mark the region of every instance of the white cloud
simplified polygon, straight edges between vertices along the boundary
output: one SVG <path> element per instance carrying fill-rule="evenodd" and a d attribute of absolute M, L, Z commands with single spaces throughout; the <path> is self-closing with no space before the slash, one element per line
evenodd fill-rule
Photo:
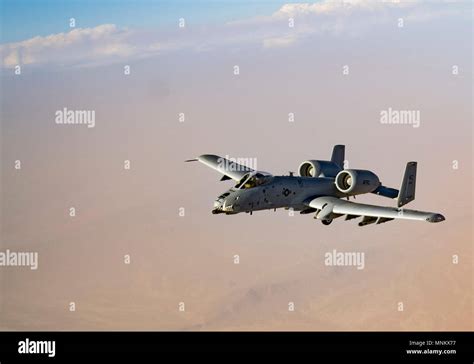
<path fill-rule="evenodd" d="M 352 11 L 362 10 L 367 11 L 376 11 L 384 8 L 391 7 L 405 8 L 417 6 L 418 0 L 399 1 L 397 0 L 326 0 L 321 2 L 313 3 L 287 4 L 282 6 L 277 12 L 272 15 L 275 17 L 291 17 L 303 15 L 314 15 L 350 13 Z"/>
<path fill-rule="evenodd" d="M 36 64 L 85 65 L 93 65 L 152 56 L 165 52 L 170 52 L 179 50 L 206 51 L 222 47 L 249 45 L 259 45 L 266 49 L 288 47 L 315 35 L 336 36 L 342 34 L 352 36 L 358 36 L 368 30 L 373 31 L 378 25 L 392 22 L 395 28 L 398 17 L 402 17 L 411 23 L 431 20 L 449 16 L 459 16 L 463 9 L 454 5 L 459 3 L 442 4 L 442 2 L 428 3 L 417 0 L 324 0 L 316 3 L 290 4 L 283 5 L 277 12 L 265 17 L 256 17 L 223 25 L 202 27 L 191 29 L 176 29 L 169 31 L 154 30 L 148 31 L 140 30 L 120 29 L 112 24 L 104 24 L 93 28 L 75 29 L 69 32 L 50 35 L 45 37 L 38 36 L 24 41 L 1 45 L 0 50 L 3 66 L 11 68 L 18 64 L 27 65 Z M 288 24 L 289 18 L 294 18 L 295 28 L 289 28 Z"/>
<path fill-rule="evenodd" d="M 463 6 L 467 6 L 465 2 L 452 0 L 441 0 L 429 2 L 418 0 L 324 0 L 316 3 L 297 3 L 284 5 L 269 17 L 249 20 L 268 24 L 275 23 L 285 24 L 291 18 L 294 22 L 293 36 L 273 37 L 263 39 L 263 47 L 280 46 L 289 46 L 316 34 L 322 34 L 358 36 L 378 25 L 392 23 L 395 28 L 399 17 L 412 23 L 429 21 L 439 18 L 463 15 Z"/>
<path fill-rule="evenodd" d="M 287 35 L 285 36 L 268 38 L 263 40 L 263 46 L 266 48 L 271 48 L 284 47 L 288 46 L 292 44 L 297 40 L 296 36 L 292 35 Z"/>
<path fill-rule="evenodd" d="M 5 44 L 0 47 L 4 67 L 11 68 L 18 64 L 27 65 L 32 64 L 55 63 L 61 64 L 70 63 L 82 63 L 95 62 L 119 57 L 128 57 L 140 53 L 156 53 L 159 49 L 156 44 L 135 45 L 133 40 L 134 32 L 127 29 L 118 29 L 114 24 L 106 24 L 91 28 L 80 28 L 71 30 L 70 32 L 54 34 L 43 37 L 39 36 L 20 42 Z"/>

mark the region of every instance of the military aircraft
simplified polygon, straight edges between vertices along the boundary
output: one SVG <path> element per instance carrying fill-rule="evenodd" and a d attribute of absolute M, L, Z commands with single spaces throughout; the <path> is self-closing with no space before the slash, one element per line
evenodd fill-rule
<path fill-rule="evenodd" d="M 314 213 L 314 218 L 320 220 L 325 225 L 329 225 L 336 218 L 345 216 L 345 221 L 361 217 L 360 226 L 383 223 L 396 219 L 420 220 L 434 223 L 444 221 L 444 216 L 438 213 L 405 209 L 401 207 L 415 199 L 415 194 L 417 163 L 412 161 L 407 163 L 400 190 L 384 186 L 372 171 L 357 169 L 344 169 L 345 145 L 336 145 L 333 149 L 331 160 L 307 160 L 299 165 L 299 176 L 293 176 L 293 172 L 286 176 L 274 176 L 266 172 L 254 170 L 248 167 L 215 155 L 206 154 L 185 162 L 198 161 L 224 174 L 220 181 L 233 179 L 238 183 L 221 195 L 214 202 L 213 214 L 235 214 L 243 212 L 251 214 L 255 211 L 281 208 L 297 210 L 302 214 Z M 348 198 L 370 193 L 397 200 L 397 207 L 381 206 L 351 202 Z"/>

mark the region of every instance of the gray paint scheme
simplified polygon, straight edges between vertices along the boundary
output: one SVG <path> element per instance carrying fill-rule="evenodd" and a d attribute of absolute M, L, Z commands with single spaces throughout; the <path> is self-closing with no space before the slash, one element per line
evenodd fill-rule
<path fill-rule="evenodd" d="M 362 217 L 359 227 L 371 224 L 378 224 L 396 219 L 420 220 L 431 222 L 439 222 L 444 220 L 444 216 L 438 213 L 405 209 L 400 207 L 414 200 L 416 181 L 416 162 L 409 162 L 406 168 L 400 191 L 389 187 L 383 186 L 372 172 L 361 170 L 343 170 L 344 151 L 345 147 L 341 145 L 336 145 L 333 150 L 331 161 L 305 161 L 300 166 L 300 172 L 311 176 L 273 176 L 266 172 L 257 171 L 215 155 L 202 155 L 197 158 L 189 161 L 198 161 L 216 170 L 225 176 L 220 180 L 231 179 L 238 181 L 237 185 L 224 193 L 216 199 L 212 213 L 234 214 L 244 212 L 251 214 L 255 211 L 281 208 L 297 210 L 302 214 L 314 213 L 314 218 L 322 221 L 324 225 L 329 225 L 334 218 L 346 216 L 346 220 Z M 390 198 L 397 198 L 398 207 L 389 207 L 357 203 L 340 199 L 370 192 Z M 356 184 L 352 193 L 344 193 L 353 181 Z M 335 176 L 335 172 L 341 175 L 339 179 Z M 344 189 L 340 185 L 344 179 Z"/>

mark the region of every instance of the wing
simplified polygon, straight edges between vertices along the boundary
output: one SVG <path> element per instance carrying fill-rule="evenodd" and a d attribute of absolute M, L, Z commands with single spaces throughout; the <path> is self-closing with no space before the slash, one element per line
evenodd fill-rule
<path fill-rule="evenodd" d="M 307 205 L 317 210 L 316 215 L 317 219 L 330 219 L 346 215 L 346 221 L 358 217 L 364 217 L 358 226 L 362 226 L 374 223 L 378 224 L 395 219 L 401 219 L 416 220 L 432 222 L 442 222 L 445 218 L 440 214 L 436 213 L 405 209 L 356 203 L 343 200 L 333 197 L 317 197 L 308 202 Z"/>
<path fill-rule="evenodd" d="M 254 172 L 254 170 L 248 167 L 239 164 L 235 162 L 219 156 L 207 154 L 199 156 L 197 159 L 189 160 L 185 162 L 198 161 L 219 172 L 225 176 L 220 180 L 232 179 L 238 181 L 246 174 L 250 172 Z"/>

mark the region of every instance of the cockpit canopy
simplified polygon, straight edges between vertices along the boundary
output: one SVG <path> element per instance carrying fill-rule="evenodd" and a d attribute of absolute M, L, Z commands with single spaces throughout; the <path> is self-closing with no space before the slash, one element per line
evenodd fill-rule
<path fill-rule="evenodd" d="M 248 189 L 263 185 L 269 183 L 272 179 L 273 177 L 269 174 L 264 173 L 260 172 L 254 172 L 252 173 L 248 173 L 243 176 L 240 180 L 235 187 L 237 189 Z"/>

